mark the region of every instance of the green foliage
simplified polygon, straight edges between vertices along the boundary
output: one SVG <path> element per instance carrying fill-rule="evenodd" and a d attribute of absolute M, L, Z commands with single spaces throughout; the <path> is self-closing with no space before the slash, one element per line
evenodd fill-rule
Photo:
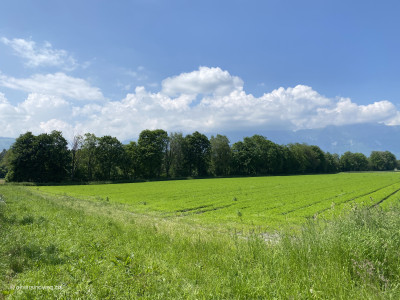
<path fill-rule="evenodd" d="M 153 178 L 160 177 L 162 170 L 163 160 L 166 154 L 167 147 L 168 143 L 168 135 L 166 131 L 159 129 L 155 130 L 145 130 L 140 133 L 138 142 L 138 146 L 139 158 L 141 167 L 141 171 L 144 178 Z"/>
<path fill-rule="evenodd" d="M 13 145 L 10 150 L 10 155 L 8 163 L 9 173 L 6 180 L 13 181 L 25 181 L 48 182 L 55 182 L 63 180 L 66 176 L 69 160 L 69 155 L 67 147 L 67 141 L 62 137 L 61 132 L 54 131 L 49 134 L 41 134 L 35 137 L 30 131 L 20 136 Z"/>
<path fill-rule="evenodd" d="M 381 171 L 393 170 L 396 168 L 397 164 L 395 155 L 388 151 L 373 151 L 370 156 L 369 159 L 370 165 L 372 170 Z"/>
<path fill-rule="evenodd" d="M 74 181 L 78 179 L 82 179 L 83 174 L 82 173 L 81 162 L 83 154 L 83 153 L 82 149 L 84 140 L 83 136 L 79 135 L 77 135 L 73 137 L 73 138 L 71 146 L 70 155 L 71 164 L 70 169 L 70 176 L 72 181 Z"/>
<path fill-rule="evenodd" d="M 210 139 L 211 153 L 211 161 L 210 163 L 211 173 L 218 176 L 225 175 L 229 175 L 232 156 L 229 139 L 225 136 L 217 134 L 214 138 L 212 135 Z"/>
<path fill-rule="evenodd" d="M 325 154 L 326 168 L 326 172 L 329 173 L 335 173 L 340 171 L 340 159 L 338 154 L 332 154 L 328 152 L 328 153 Z"/>
<path fill-rule="evenodd" d="M 171 133 L 169 137 L 169 142 L 167 151 L 166 156 L 166 172 L 167 176 L 178 177 L 187 176 L 185 158 L 186 141 L 182 133 Z"/>
<path fill-rule="evenodd" d="M 348 151 L 343 154 L 340 158 L 340 162 L 341 168 L 344 171 L 364 171 L 368 170 L 368 160 L 366 156 L 364 154 L 360 153 L 352 153 Z"/>
<path fill-rule="evenodd" d="M 334 173 L 342 171 L 363 171 L 374 170 L 379 171 L 392 170 L 398 167 L 398 162 L 393 154 L 388 151 L 373 151 L 369 159 L 362 153 L 345 152 L 340 158 L 337 154 L 326 153 L 316 145 L 299 144 L 279 145 L 260 135 L 253 135 L 231 145 L 227 137 L 219 134 L 210 139 L 197 131 L 192 134 L 172 133 L 168 136 L 167 132 L 161 129 L 142 131 L 137 142 L 124 145 L 115 137 L 108 136 L 98 137 L 87 132 L 84 136 L 74 136 L 68 151 L 66 142 L 60 132 L 54 131 L 50 134 L 43 134 L 36 136 L 29 132 L 19 137 L 11 149 L 0 153 L 0 177 L 6 176 L 6 181 L 44 182 L 57 181 L 92 181 L 141 180 L 167 178 L 221 176 L 251 176 Z"/>
<path fill-rule="evenodd" d="M 5 178 L 6 175 L 8 171 L 7 164 L 6 159 L 7 161 L 7 152 L 4 148 L 2 152 L 0 152 L 0 178 Z"/>
<path fill-rule="evenodd" d="M 89 180 L 93 180 L 96 170 L 97 163 L 98 163 L 96 158 L 98 142 L 98 138 L 93 134 L 87 133 L 84 136 L 82 148 L 81 150 L 82 154 L 82 167 L 83 171 L 82 172 L 88 181 Z"/>
<path fill-rule="evenodd" d="M 206 136 L 196 131 L 192 134 L 185 137 L 185 145 L 184 149 L 185 161 L 187 167 L 188 175 L 191 176 L 207 176 L 210 162 L 210 156 L 211 146 L 210 142 Z"/>
<path fill-rule="evenodd" d="M 96 155 L 96 159 L 99 163 L 99 173 L 98 178 L 105 180 L 114 180 L 118 178 L 118 167 L 120 166 L 125 153 L 122 143 L 118 139 L 114 137 L 108 136 L 104 136 L 99 138 L 95 153 Z"/>

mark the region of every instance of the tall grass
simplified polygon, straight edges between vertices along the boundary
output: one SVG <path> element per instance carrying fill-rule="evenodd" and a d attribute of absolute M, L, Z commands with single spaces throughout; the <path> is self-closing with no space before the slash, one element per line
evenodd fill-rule
<path fill-rule="evenodd" d="M 51 298 L 74 299 L 168 299 L 172 298 L 199 299 L 363 299 L 400 298 L 400 255 L 400 211 L 396 206 L 384 212 L 379 207 L 371 209 L 354 207 L 351 211 L 331 221 L 313 220 L 304 225 L 299 232 L 280 232 L 276 234 L 243 234 L 182 223 L 176 220 L 130 213 L 122 205 L 105 202 L 87 201 L 64 196 L 40 196 L 20 186 L 0 186 L 0 193 L 5 202 L 0 201 L 1 242 L 0 247 L 0 290 L 3 296 L 12 299 L 47 299 Z M 20 286 L 54 286 L 54 290 L 24 289 Z"/>

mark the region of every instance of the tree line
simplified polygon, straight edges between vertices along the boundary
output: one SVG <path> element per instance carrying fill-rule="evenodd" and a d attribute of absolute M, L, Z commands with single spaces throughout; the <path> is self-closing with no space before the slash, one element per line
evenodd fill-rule
<path fill-rule="evenodd" d="M 156 130 L 143 130 L 140 134 L 137 142 L 132 141 L 128 144 L 122 144 L 117 138 L 108 135 L 99 137 L 91 133 L 75 136 L 70 145 L 59 131 L 35 135 L 30 132 L 20 135 L 8 151 L 3 150 L 0 154 L 0 178 L 5 177 L 7 181 L 47 182 L 121 180 L 132 180 L 166 178 L 221 176 L 248 176 L 332 173 L 343 171 L 393 170 L 399 166 L 395 155 L 388 151 L 373 151 L 368 158 L 363 154 L 347 152 L 342 155 L 326 153 L 317 146 L 297 143 L 285 145 L 279 145 L 260 135 L 253 135 L 231 145 L 229 140 L 226 136 L 218 134 L 209 138 L 197 131 L 191 134 L 184 135 L 178 132 L 168 133 L 160 128 Z"/>

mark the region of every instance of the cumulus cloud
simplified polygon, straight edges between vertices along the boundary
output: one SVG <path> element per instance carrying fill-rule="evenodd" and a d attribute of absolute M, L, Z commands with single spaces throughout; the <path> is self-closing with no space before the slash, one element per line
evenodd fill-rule
<path fill-rule="evenodd" d="M 50 117 L 57 118 L 65 118 L 68 114 L 69 109 L 70 111 L 70 103 L 62 98 L 55 96 L 33 93 L 29 94 L 26 100 L 18 105 L 17 107 L 19 110 L 24 112 L 26 116 L 31 116 L 38 120 L 42 120 Z"/>
<path fill-rule="evenodd" d="M 3 36 L 0 40 L 3 44 L 11 47 L 16 55 L 21 57 L 26 60 L 26 65 L 30 67 L 47 66 L 55 66 L 60 67 L 66 70 L 72 70 L 77 67 L 77 63 L 73 57 L 67 53 L 67 51 L 60 49 L 54 49 L 49 42 L 45 42 L 42 46 L 38 46 L 34 41 L 22 39 L 15 38 L 11 40 L 4 37 Z"/>
<path fill-rule="evenodd" d="M 238 77 L 232 76 L 226 71 L 224 71 L 219 68 L 200 67 L 199 70 L 188 73 L 183 73 L 177 76 L 165 79 L 162 83 L 162 93 L 170 96 L 174 96 L 178 94 L 206 94 L 225 95 L 230 93 L 235 90 L 242 90 L 243 86 L 243 81 Z"/>
<path fill-rule="evenodd" d="M 137 137 L 142 130 L 160 128 L 170 131 L 181 131 L 187 133 L 197 130 L 205 133 L 216 132 L 228 134 L 230 132 L 247 130 L 251 134 L 270 129 L 282 129 L 291 130 L 320 128 L 329 125 L 343 125 L 361 123 L 379 122 L 391 125 L 400 123 L 400 114 L 392 103 L 385 100 L 366 105 L 359 105 L 348 98 L 327 98 L 308 86 L 302 85 L 285 88 L 281 87 L 257 97 L 244 91 L 242 80 L 218 68 L 202 67 L 192 72 L 165 79 L 159 92 L 149 92 L 143 87 L 137 87 L 134 93 L 129 93 L 122 100 L 91 103 L 82 105 L 72 104 L 63 98 L 69 96 L 62 93 L 50 95 L 32 92 L 25 101 L 15 106 L 11 105 L 0 93 L 0 126 L 6 126 L 10 122 L 9 132 L 23 132 L 24 128 L 33 128 L 38 131 L 62 130 L 67 137 L 75 133 L 93 132 L 98 135 L 113 135 L 122 140 Z M 5 122 L 3 118 L 9 118 Z"/>
<path fill-rule="evenodd" d="M 354 103 L 348 98 L 340 98 L 338 102 L 335 103 L 334 107 L 330 108 L 321 107 L 317 109 L 318 115 L 316 119 L 321 127 L 329 125 L 338 125 L 358 123 L 363 123 L 382 122 L 392 126 L 391 121 L 397 114 L 396 107 L 390 102 L 385 100 L 366 105 L 358 105 Z M 316 124 L 310 124 L 310 126 L 316 126 Z"/>
<path fill-rule="evenodd" d="M 32 131 L 36 133 L 43 132 L 43 124 L 47 124 L 50 119 L 64 120 L 64 122 L 72 122 L 72 106 L 68 101 L 56 96 L 47 95 L 32 93 L 34 94 L 29 94 L 26 100 L 14 106 L 5 98 L 4 94 L 0 93 L 0 124 L 1 132 L 0 136 L 7 136 L 14 137 L 27 131 Z M 52 130 L 58 128 L 54 127 Z"/>
<path fill-rule="evenodd" d="M 86 80 L 69 76 L 64 73 L 58 72 L 60 73 L 48 74 L 36 74 L 28 78 L 16 78 L 3 75 L 0 72 L 0 86 L 1 86 L 17 90 L 25 91 L 31 93 L 37 93 L 54 95 L 79 100 L 102 100 L 105 98 L 99 88 L 91 86 Z"/>

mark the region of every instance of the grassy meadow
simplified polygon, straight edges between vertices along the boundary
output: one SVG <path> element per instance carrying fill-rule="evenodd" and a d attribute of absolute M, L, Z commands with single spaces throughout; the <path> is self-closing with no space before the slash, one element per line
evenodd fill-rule
<path fill-rule="evenodd" d="M 49 186 L 31 187 L 33 191 L 59 196 L 65 195 L 97 202 L 104 201 L 123 205 L 125 209 L 135 213 L 146 214 L 152 216 L 175 219 L 193 224 L 216 227 L 270 231 L 284 227 L 295 227 L 316 216 L 328 218 L 339 213 L 344 209 L 348 209 L 356 203 L 370 205 L 374 205 L 385 199 L 381 205 L 388 205 L 399 200 L 400 192 L 400 173 L 390 172 L 377 172 L 375 173 L 344 173 L 328 175 L 284 176 L 189 180 L 103 185 L 55 186 Z"/>
<path fill-rule="evenodd" d="M 398 207 L 400 183 L 399 173 L 356 173 L 350 174 L 274 177 L 213 179 L 106 185 L 25 187 L 0 184 L 0 299 L 257 299 L 400 299 L 400 211 Z"/>

